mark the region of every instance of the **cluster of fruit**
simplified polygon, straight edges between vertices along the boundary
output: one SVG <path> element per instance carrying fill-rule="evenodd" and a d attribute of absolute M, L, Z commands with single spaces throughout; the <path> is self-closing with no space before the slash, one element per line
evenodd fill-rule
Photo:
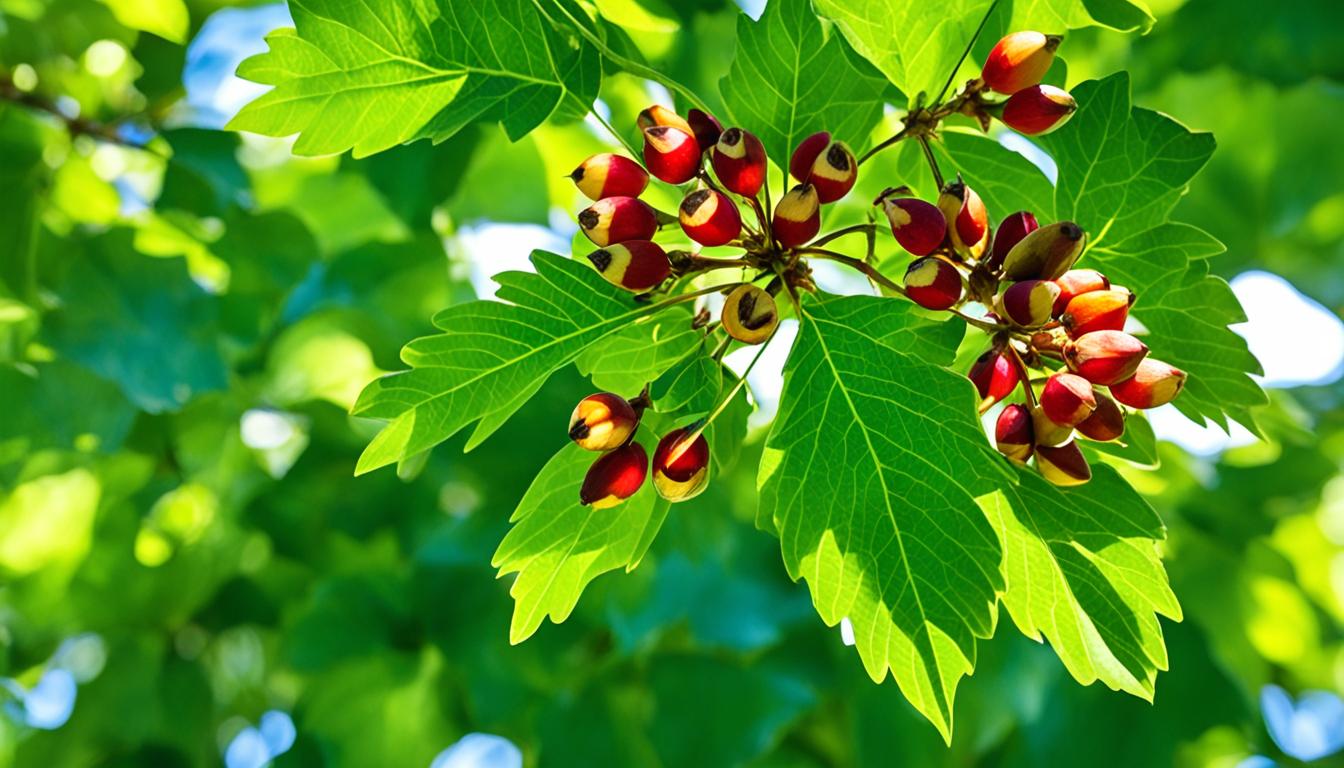
<path fill-rule="evenodd" d="M 571 417 L 568 436 L 582 448 L 603 453 L 589 469 L 580 489 L 580 503 L 599 509 L 615 506 L 636 493 L 646 480 L 650 464 L 646 451 L 634 438 L 647 402 L 643 395 L 632 402 L 613 393 L 601 392 L 580 400 Z M 653 458 L 653 484 L 659 495 L 671 502 L 683 501 L 698 495 L 708 482 L 710 455 L 708 444 L 698 425 L 675 429 L 663 436 L 656 447 Z"/>
<path fill-rule="evenodd" d="M 1033 31 L 1021 31 L 1007 35 L 996 44 L 987 58 L 978 84 L 973 84 L 972 90 L 983 87 L 1009 97 L 1000 104 L 979 101 L 986 112 L 1000 119 L 1007 125 L 1020 133 L 1031 136 L 1046 134 L 1063 125 L 1077 108 L 1076 101 L 1066 90 L 1040 83 L 1049 70 L 1062 37 Z"/>

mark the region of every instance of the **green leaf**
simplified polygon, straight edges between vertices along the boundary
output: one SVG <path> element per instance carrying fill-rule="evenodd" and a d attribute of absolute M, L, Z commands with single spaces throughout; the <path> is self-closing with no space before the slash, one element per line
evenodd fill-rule
<path fill-rule="evenodd" d="M 1047 639 L 1074 678 L 1085 685 L 1100 680 L 1108 686 L 1152 701 L 1156 671 L 1167 669 L 1167 657 L 1157 613 L 1179 621 L 1182 613 L 1169 584 L 1156 547 L 1166 531 L 1153 509 L 1110 467 L 1099 465 L 1090 483 L 1071 489 L 1058 489 L 1030 470 L 1019 471 L 1019 483 L 980 500 L 999 535 L 1004 555 L 1004 602 L 1018 628 L 1031 639 Z"/>
<path fill-rule="evenodd" d="M 275 88 L 244 108 L 228 127 L 275 136 L 300 135 L 293 151 L 306 155 L 338 153 L 352 148 L 357 158 L 420 138 L 446 139 L 474 121 L 501 122 L 511 139 L 519 139 L 560 109 L 568 117 L 586 110 L 595 98 L 600 80 L 600 64 L 594 48 L 553 28 L 530 0 L 481 0 L 469 3 L 440 0 L 387 3 L 352 3 L 329 0 L 294 0 L 290 5 L 296 28 L 280 30 L 268 36 L 269 51 L 245 61 L 239 69 L 240 76 Z"/>
<path fill-rule="evenodd" d="M 570 444 L 561 449 L 539 473 L 510 519 L 514 525 L 491 560 L 501 575 L 518 573 L 510 592 L 516 603 L 510 630 L 510 641 L 516 645 L 532 635 L 548 615 L 557 624 L 567 619 L 587 584 L 603 573 L 622 568 L 632 570 L 642 558 L 662 524 L 669 507 L 647 482 L 634 496 L 615 507 L 601 510 L 579 504 L 579 489 L 588 468 L 599 455 Z"/>
<path fill-rule="evenodd" d="M 953 696 L 959 679 L 974 668 L 976 639 L 992 634 L 997 590 L 1002 587 L 1000 542 L 973 499 L 1011 480 L 1002 460 L 991 448 L 974 413 L 973 389 L 963 376 L 926 361 L 939 347 L 941 364 L 950 363 L 962 330 L 959 322 L 937 326 L 917 316 L 907 302 L 859 296 L 803 304 L 800 333 L 788 362 L 780 409 L 762 460 L 759 519 L 778 532 L 789 575 L 806 580 L 821 618 L 831 626 L 847 616 L 853 623 L 858 651 L 871 678 L 880 682 L 890 670 L 910 702 L 950 740 Z"/>
<path fill-rule="evenodd" d="M 1221 243 L 1203 231 L 1188 225 L 1169 223 L 1118 242 L 1107 243 L 1091 251 L 1097 264 L 1114 282 L 1128 287 L 1138 295 L 1132 314 L 1151 332 L 1143 337 L 1153 356 L 1185 370 L 1189 375 L 1184 391 L 1172 403 L 1184 414 L 1201 425 L 1206 417 L 1227 430 L 1229 417 L 1253 430 L 1257 429 L 1251 409 L 1268 403 L 1265 393 L 1250 375 L 1264 372 L 1243 338 L 1227 326 L 1247 321 L 1245 314 L 1228 284 L 1220 277 L 1208 275 L 1207 259 L 1224 251 Z"/>
<path fill-rule="evenodd" d="M 1053 209 L 1055 190 L 1049 179 L 1024 156 L 1006 148 L 990 137 L 949 129 L 942 134 L 942 141 L 934 144 L 943 172 L 950 176 L 957 173 L 982 197 L 992 218 L 997 221 L 1014 212 L 1024 210 L 1043 216 Z M 903 147 L 903 151 L 920 154 L 916 145 Z M 927 198 L 934 199 L 936 195 L 931 182 L 925 188 L 931 190 Z M 920 164 L 923 172 L 927 166 Z"/>
<path fill-rule="evenodd" d="M 1156 437 L 1151 424 L 1143 413 L 1135 411 L 1126 415 L 1124 433 L 1118 440 L 1105 442 L 1084 441 L 1083 445 L 1095 452 L 1117 457 L 1146 468 L 1158 468 L 1160 461 Z"/>
<path fill-rule="evenodd" d="M 688 307 L 676 307 L 653 317 L 641 318 L 607 337 L 601 344 L 591 346 L 576 358 L 575 363 L 580 373 L 591 378 L 597 388 L 630 397 L 637 395 L 647 383 L 654 381 L 702 345 L 703 332 L 692 327 L 692 313 Z M 696 355 L 697 359 L 707 359 L 707 355 Z"/>
<path fill-rule="evenodd" d="M 1059 166 L 1054 211 L 1057 218 L 1075 220 L 1090 236 L 1090 248 L 1137 234 L 1164 223 L 1194 176 L 1206 164 L 1216 145 L 1211 133 L 1191 131 L 1167 115 L 1131 106 L 1129 76 L 1121 72 L 1102 80 L 1085 82 L 1071 91 L 1079 104 L 1077 114 L 1058 131 L 1038 139 Z"/>
<path fill-rule="evenodd" d="M 190 23 L 188 8 L 182 0 L 103 0 L 120 23 L 130 28 L 149 32 L 172 42 L 180 44 L 186 44 Z"/>
<path fill-rule="evenodd" d="M 731 121 L 756 133 L 778 165 L 784 165 L 800 139 L 824 129 L 860 151 L 881 114 L 882 75 L 850 51 L 840 36 L 820 23 L 807 0 L 773 0 L 756 23 L 743 13 L 738 20 L 737 52 L 729 72 L 719 84 Z"/>
<path fill-rule="evenodd" d="M 571 362 L 590 345 L 652 311 L 648 305 L 637 304 L 630 295 L 610 285 L 588 265 L 539 250 L 531 256 L 537 273 L 507 272 L 498 276 L 500 301 L 476 301 L 448 308 L 433 319 L 443 333 L 411 341 L 402 351 L 402 360 L 413 368 L 372 382 L 362 393 L 354 409 L 355 415 L 392 421 L 373 440 L 361 456 L 355 473 L 362 474 L 431 448 L 474 422 L 476 427 L 466 445 L 468 451 L 487 438 L 542 386 L 554 371 Z"/>
<path fill-rule="evenodd" d="M 650 392 L 655 409 L 661 412 L 685 411 L 706 413 L 710 411 L 724 387 L 723 368 L 707 355 L 696 355 L 687 357 L 669 369 L 651 385 Z"/>

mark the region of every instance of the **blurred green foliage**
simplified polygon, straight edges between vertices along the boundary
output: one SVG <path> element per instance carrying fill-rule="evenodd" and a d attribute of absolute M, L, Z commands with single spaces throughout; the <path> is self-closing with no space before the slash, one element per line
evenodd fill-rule
<path fill-rule="evenodd" d="M 182 87 L 185 46 L 224 0 L 0 0 L 0 396 L 11 406 L 0 422 L 0 677 L 0 766 L 216 766 L 235 735 L 271 709 L 292 713 L 298 738 L 275 766 L 424 766 L 465 732 L 484 731 L 513 739 L 531 765 L 560 766 L 1134 765 L 1231 766 L 1251 752 L 1280 757 L 1262 725 L 1256 696 L 1271 681 L 1292 689 L 1344 689 L 1344 384 L 1278 392 L 1261 419 L 1267 440 L 1208 460 L 1160 443 L 1158 471 L 1119 470 L 1156 505 L 1170 532 L 1164 559 L 1186 620 L 1164 623 L 1170 660 L 1152 703 L 1075 683 L 1051 651 L 1008 631 L 981 645 L 976 673 L 959 690 L 957 735 L 948 749 L 892 685 L 873 686 L 853 650 L 816 618 L 805 588 L 786 579 L 774 540 L 754 528 L 757 433 L 703 497 L 675 508 L 638 569 L 596 579 L 564 625 L 546 625 L 523 645 L 508 644 L 512 601 L 490 562 L 523 491 L 564 441 L 559 425 L 592 384 L 568 368 L 477 450 L 464 455 L 465 434 L 401 467 L 353 478 L 354 463 L 378 425 L 347 415 L 364 384 L 395 368 L 403 341 L 432 332 L 432 314 L 471 297 L 474 269 L 492 273 L 491 254 L 468 254 L 459 234 L 484 222 L 542 223 L 576 201 L 562 174 L 603 140 L 580 124 L 546 125 L 512 144 L 500 127 L 473 127 L 436 146 L 424 141 L 364 159 L 291 157 L 288 144 L 196 126 Z M 1344 49 L 1338 9 L 1327 0 L 1284 3 L 1161 0 L 1147 36 L 1080 30 L 1067 49 L 1069 84 L 1128 68 L 1137 105 L 1166 111 L 1217 136 L 1220 147 L 1176 212 L 1229 244 L 1210 266 L 1226 277 L 1254 267 L 1279 273 L 1338 312 L 1344 304 L 1344 152 L 1336 129 L 1344 112 Z M 595 5 L 653 65 L 708 94 L 726 73 L 741 11 L 723 1 L 601 0 Z M 23 693 L 59 667 L 79 680 L 72 716 L 55 730 L 32 727 Z M 652 95 L 629 75 L 609 76 L 601 94 L 621 130 Z M 78 123 L 19 102 L 29 98 L 70 115 L 77 104 Z"/>

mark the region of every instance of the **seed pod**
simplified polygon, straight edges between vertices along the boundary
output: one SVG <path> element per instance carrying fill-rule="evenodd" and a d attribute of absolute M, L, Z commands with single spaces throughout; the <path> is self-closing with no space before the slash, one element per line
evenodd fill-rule
<path fill-rule="evenodd" d="M 1025 211 L 1021 211 L 1010 215 L 1004 219 L 993 233 L 992 250 L 987 265 L 991 271 L 998 271 L 1002 266 L 1009 251 L 1027 235 L 1039 228 L 1036 217 L 1032 213 Z"/>
<path fill-rule="evenodd" d="M 1077 102 L 1067 91 L 1050 85 L 1036 85 L 1024 89 L 1011 96 L 1004 105 L 1001 118 L 1006 125 L 1024 135 L 1033 136 L 1048 134 L 1065 124 L 1077 109 Z"/>
<path fill-rule="evenodd" d="M 946 237 L 947 221 L 938 207 L 926 201 L 916 198 L 899 196 L 903 190 L 887 190 L 878 200 L 888 218 L 893 235 L 902 247 L 914 256 L 926 256 L 938 248 Z"/>
<path fill-rule="evenodd" d="M 1011 461 L 1020 465 L 1026 463 L 1033 453 L 1035 443 L 1032 417 L 1029 409 L 1023 404 L 1010 404 L 1000 413 L 995 426 L 995 438 L 997 450 Z"/>
<path fill-rule="evenodd" d="M 645 129 L 643 154 L 646 166 L 654 177 L 671 184 L 681 184 L 695 177 L 701 166 L 701 153 L 694 137 L 689 132 L 663 125 Z"/>
<path fill-rule="evenodd" d="M 1054 423 L 1071 427 L 1075 427 L 1090 416 L 1095 410 L 1097 403 L 1092 384 L 1082 377 L 1071 373 L 1056 373 L 1048 378 L 1042 390 L 1039 401 L 1043 413 Z"/>
<path fill-rule="evenodd" d="M 759 138 L 744 130 L 733 126 L 721 134 L 711 153 L 711 161 L 716 175 L 723 186 L 730 191 L 746 197 L 754 197 L 765 183 L 767 168 L 766 152 Z"/>
<path fill-rule="evenodd" d="M 824 204 L 834 202 L 844 197 L 856 183 L 858 169 L 857 160 L 847 145 L 839 141 L 831 141 L 815 158 L 806 178 L 802 180 L 811 184 L 816 188 L 820 202 Z"/>
<path fill-rule="evenodd" d="M 961 299 L 963 288 L 961 275 L 955 266 L 938 258 L 930 256 L 918 259 L 910 264 L 905 275 L 904 284 L 907 296 L 922 307 L 933 310 L 945 310 L 953 306 Z"/>
<path fill-rule="evenodd" d="M 1097 330 L 1123 330 L 1131 306 L 1135 297 L 1129 291 L 1121 289 L 1091 291 L 1077 296 L 1069 302 L 1060 317 L 1061 322 L 1073 339 Z"/>
<path fill-rule="evenodd" d="M 619 196 L 600 199 L 577 216 L 581 229 L 591 242 L 600 247 L 632 240 L 650 240 L 658 229 L 657 217 L 653 209 L 639 199 L 632 197 Z"/>
<path fill-rule="evenodd" d="M 1168 403 L 1176 397 L 1182 389 L 1187 377 L 1185 372 L 1164 362 L 1153 359 L 1144 359 L 1139 365 L 1133 376 L 1113 384 L 1110 388 L 1112 396 L 1120 402 L 1131 407 L 1142 409 L 1153 408 Z"/>
<path fill-rule="evenodd" d="M 979 195 L 959 179 L 944 186 L 937 204 L 948 223 L 948 236 L 956 252 L 965 258 L 979 258 L 984 251 L 988 241 L 989 231 L 987 212 Z"/>
<path fill-rule="evenodd" d="M 683 199 L 679 211 L 680 224 L 687 236 L 704 246 L 719 246 L 730 242 L 740 236 L 742 224 L 738 207 L 726 194 L 710 189 L 701 189 L 692 192 Z"/>
<path fill-rule="evenodd" d="M 1028 280 L 1010 285 L 998 298 L 996 304 L 1000 314 L 1019 326 L 1026 328 L 1039 327 L 1050 320 L 1054 303 L 1058 295 L 1059 287 L 1051 280 Z"/>
<path fill-rule="evenodd" d="M 1070 269 L 1054 281 L 1061 287 L 1061 293 L 1055 304 L 1054 313 L 1057 316 L 1063 313 L 1069 302 L 1075 297 L 1089 292 L 1110 289 L 1109 279 L 1099 271 L 1088 269 Z"/>
<path fill-rule="evenodd" d="M 1124 414 L 1114 400 L 1098 391 L 1093 391 L 1097 406 L 1090 416 L 1075 427 L 1078 433 L 1090 439 L 1104 442 L 1118 439 L 1124 432 Z"/>
<path fill-rule="evenodd" d="M 980 78 L 993 90 L 1006 95 L 1012 95 L 1024 88 L 1038 84 L 1050 68 L 1062 37 L 1031 31 L 1019 31 L 1006 36 L 997 43 L 987 57 Z"/>
<path fill-rule="evenodd" d="M 981 399 L 978 410 L 982 413 L 989 409 L 992 405 L 1012 393 L 1020 381 L 1018 369 L 1009 356 L 1000 349 L 990 349 L 978 357 L 968 373 L 968 377 L 975 385 Z"/>
<path fill-rule="evenodd" d="M 648 458 L 645 450 L 638 442 L 632 442 L 602 456 L 595 461 L 586 474 L 580 490 L 580 503 L 598 510 L 613 507 L 637 492 L 645 481 L 648 471 Z"/>
<path fill-rule="evenodd" d="M 569 437 L 582 448 L 592 451 L 605 451 L 613 449 L 625 443 L 638 425 L 639 417 L 635 410 L 624 398 L 609 392 L 600 392 L 584 398 L 576 407 L 570 419 Z"/>
<path fill-rule="evenodd" d="M 1081 255 L 1086 243 L 1086 235 L 1076 223 L 1066 221 L 1056 223 L 1034 230 L 1011 248 L 1005 258 L 1002 271 L 1005 278 L 1011 280 L 1043 279 L 1050 280 L 1056 279 L 1069 270 Z"/>
<path fill-rule="evenodd" d="M 802 140 L 795 149 L 790 159 L 789 170 L 792 177 L 800 183 L 807 182 L 817 160 L 821 155 L 831 144 L 831 135 L 825 131 L 810 135 Z"/>
<path fill-rule="evenodd" d="M 669 276 L 671 269 L 668 257 L 660 246 L 648 240 L 635 240 L 614 244 L 590 253 L 587 257 L 601 275 L 614 285 L 633 292 L 647 291 L 657 286 Z"/>
<path fill-rule="evenodd" d="M 646 170 L 632 159 L 611 153 L 602 153 L 590 157 L 577 167 L 570 175 L 580 192 L 590 199 L 594 201 L 618 196 L 637 197 L 647 188 L 649 176 Z"/>
<path fill-rule="evenodd" d="M 1041 475 L 1054 485 L 1064 487 L 1081 485 L 1089 481 L 1092 475 L 1088 462 L 1075 442 L 1071 441 L 1063 445 L 1056 447 L 1038 446 L 1036 452 L 1036 466 Z"/>
<path fill-rule="evenodd" d="M 688 111 L 687 122 L 702 152 L 709 151 L 718 141 L 723 130 L 721 123 L 713 116 L 699 109 L 693 108 Z"/>
<path fill-rule="evenodd" d="M 780 322 L 776 303 L 768 291 L 750 284 L 743 284 L 729 293 L 722 308 L 721 319 L 724 329 L 732 338 L 747 344 L 758 344 L 768 340 Z"/>
<path fill-rule="evenodd" d="M 1056 422 L 1049 418 L 1038 404 L 1031 411 L 1035 441 L 1036 446 L 1056 446 L 1064 444 L 1072 437 L 1073 430 L 1070 426 Z"/>
<path fill-rule="evenodd" d="M 675 128 L 694 137 L 694 130 L 688 121 L 670 109 L 656 104 L 643 110 L 638 114 L 636 122 L 638 128 L 642 131 L 655 127 L 662 126 Z"/>
<path fill-rule="evenodd" d="M 710 453 L 707 441 L 702 433 L 693 440 L 687 440 L 694 431 L 689 427 L 675 430 L 664 436 L 659 442 L 653 457 L 653 477 L 654 487 L 661 496 L 671 502 L 685 501 L 699 494 L 706 487 L 709 476 Z"/>
<path fill-rule="evenodd" d="M 1068 342 L 1064 347 L 1063 354 L 1070 369 L 1097 385 L 1109 386 L 1133 376 L 1148 352 L 1147 346 L 1133 336 L 1119 331 L 1103 330 L 1086 334 Z"/>
<path fill-rule="evenodd" d="M 772 232 L 783 248 L 790 248 L 802 245 L 816 237 L 821 225 L 820 210 L 820 203 L 815 189 L 812 185 L 804 183 L 796 186 L 782 197 L 776 205 L 772 220 Z"/>

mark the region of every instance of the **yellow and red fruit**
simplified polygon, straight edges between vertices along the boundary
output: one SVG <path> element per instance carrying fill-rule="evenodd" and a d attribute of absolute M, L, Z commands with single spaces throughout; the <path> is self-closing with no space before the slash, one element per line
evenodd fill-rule
<path fill-rule="evenodd" d="M 1009 251 L 1027 235 L 1039 228 L 1036 217 L 1032 213 L 1025 211 L 1020 211 L 1010 215 L 1004 219 L 993 233 L 991 254 L 988 260 L 987 265 L 991 271 L 996 271 L 1001 268 Z"/>
<path fill-rule="evenodd" d="M 626 399 L 610 392 L 601 392 L 586 397 L 579 402 L 570 418 L 569 437 L 582 448 L 592 451 L 608 451 L 626 443 L 639 424 L 639 415 Z"/>
<path fill-rule="evenodd" d="M 624 289 L 635 292 L 644 292 L 656 287 L 670 275 L 671 267 L 667 255 L 658 244 L 645 240 L 635 240 L 608 246 L 590 253 L 587 258 L 607 281 Z"/>
<path fill-rule="evenodd" d="M 1086 292 L 1073 298 L 1067 305 L 1060 317 L 1061 323 L 1071 336 L 1075 338 L 1094 331 L 1105 330 L 1123 330 L 1131 306 L 1135 297 L 1130 291 L 1119 289 L 1106 289 Z"/>
<path fill-rule="evenodd" d="M 1074 222 L 1062 221 L 1039 228 L 1029 233 L 1010 249 L 1004 260 L 1002 272 L 1006 279 L 1015 281 L 1033 279 L 1055 280 L 1069 270 L 1082 254 L 1086 244 L 1086 236 L 1083 230 Z"/>
<path fill-rule="evenodd" d="M 709 151 L 718 141 L 723 130 L 721 123 L 713 115 L 698 109 L 692 108 L 688 112 L 686 121 L 702 152 Z"/>
<path fill-rule="evenodd" d="M 975 385 L 980 398 L 979 411 L 983 413 L 995 403 L 1011 394 L 1017 386 L 1020 380 L 1018 369 L 1011 358 L 1001 349 L 996 348 L 988 350 L 978 357 L 968 373 L 968 377 Z"/>
<path fill-rule="evenodd" d="M 644 143 L 643 154 L 646 165 L 650 174 L 663 181 L 672 184 L 684 183 L 695 177 L 701 166 L 701 151 L 693 135 L 687 131 L 668 126 L 655 126 L 644 130 Z"/>
<path fill-rule="evenodd" d="M 671 502 L 680 502 L 694 497 L 704 490 L 709 478 L 710 453 L 708 444 L 703 434 L 694 435 L 695 430 L 688 427 L 671 431 L 659 441 L 653 456 L 653 485 L 661 496 Z"/>
<path fill-rule="evenodd" d="M 613 507 L 632 496 L 641 488 L 648 474 L 648 458 L 645 450 L 638 442 L 631 442 L 598 458 L 589 469 L 580 488 L 580 503 L 595 509 L 603 509 Z"/>
<path fill-rule="evenodd" d="M 1049 70 L 1062 37 L 1033 31 L 1018 31 L 1010 34 L 999 40 L 987 57 L 981 73 L 981 78 L 989 88 L 1002 94 L 1011 95 L 1025 88 L 1038 84 Z"/>
<path fill-rule="evenodd" d="M 790 161 L 790 172 L 797 181 L 812 184 L 816 189 L 820 202 L 824 204 L 836 201 L 844 197 L 856 183 L 858 164 L 852 152 L 844 142 L 833 140 L 828 132 L 823 131 L 804 139 L 795 150 Z"/>
<path fill-rule="evenodd" d="M 894 237 L 905 250 L 916 256 L 926 256 L 936 250 L 946 238 L 947 223 L 942 211 L 935 205 L 920 199 L 901 195 L 906 189 L 896 190 L 887 190 L 878 200 L 888 219 Z"/>
<path fill-rule="evenodd" d="M 1075 427 L 1078 433 L 1090 439 L 1103 442 L 1115 440 L 1123 435 L 1125 427 L 1124 414 L 1114 400 L 1099 392 L 1093 391 L 1097 406 L 1090 416 Z"/>
<path fill-rule="evenodd" d="M 655 127 L 662 126 L 675 128 L 694 137 L 694 130 L 688 121 L 670 109 L 656 104 L 643 109 L 637 116 L 636 123 L 638 128 L 642 131 Z"/>
<path fill-rule="evenodd" d="M 1009 285 L 997 299 L 997 308 L 1000 314 L 1016 325 L 1026 328 L 1039 327 L 1050 320 L 1054 304 L 1060 290 L 1052 280 L 1028 280 Z"/>
<path fill-rule="evenodd" d="M 1097 408 L 1097 402 L 1091 382 L 1075 374 L 1065 372 L 1052 375 L 1047 380 L 1040 395 L 1039 404 L 1044 414 L 1053 422 L 1062 426 L 1075 427 L 1089 417 Z"/>
<path fill-rule="evenodd" d="M 996 449 L 1011 461 L 1018 464 L 1024 464 L 1032 456 L 1035 445 L 1033 419 L 1030 410 L 1023 404 L 1012 404 L 1005 407 L 996 420 L 995 431 Z"/>
<path fill-rule="evenodd" d="M 726 298 L 721 313 L 721 319 L 724 329 L 732 338 L 747 344 L 759 344 L 769 339 L 779 324 L 779 316 L 776 303 L 769 292 L 752 284 L 744 284 L 734 289 Z"/>
<path fill-rule="evenodd" d="M 579 213 L 577 218 L 581 229 L 591 242 L 600 247 L 632 240 L 650 240 L 657 231 L 658 225 L 656 214 L 647 204 L 634 197 L 618 196 L 605 198 L 595 202 L 588 208 Z"/>
<path fill-rule="evenodd" d="M 1056 422 L 1047 415 L 1039 404 L 1031 409 L 1035 442 L 1037 446 L 1056 446 L 1061 445 L 1070 440 L 1073 434 L 1073 428 L 1069 425 Z"/>
<path fill-rule="evenodd" d="M 904 284 L 906 295 L 917 304 L 930 310 L 946 310 L 959 302 L 963 292 L 962 278 L 956 267 L 941 259 L 929 256 L 918 259 L 910 264 L 905 275 Z"/>
<path fill-rule="evenodd" d="M 1134 408 L 1144 409 L 1153 408 L 1171 402 L 1181 391 L 1187 378 L 1185 372 L 1166 363 L 1155 359 L 1144 359 L 1131 377 L 1113 384 L 1110 388 L 1111 395 L 1120 402 Z"/>
<path fill-rule="evenodd" d="M 1085 334 L 1066 343 L 1063 350 L 1065 360 L 1071 370 L 1097 385 L 1109 386 L 1133 376 L 1148 352 L 1148 347 L 1135 337 L 1120 331 L 1104 330 Z"/>
<path fill-rule="evenodd" d="M 1033 136 L 1048 134 L 1066 123 L 1077 109 L 1077 103 L 1068 91 L 1049 85 L 1034 85 L 1019 91 L 1011 96 L 1003 106 L 1001 118 L 1006 125 L 1024 135 Z"/>
<path fill-rule="evenodd" d="M 1098 271 L 1089 269 L 1070 269 L 1055 280 L 1061 291 L 1060 296 L 1055 305 L 1054 314 L 1058 316 L 1063 313 L 1069 302 L 1077 296 L 1094 291 L 1106 290 L 1110 288 L 1110 283 L 1107 277 Z"/>
<path fill-rule="evenodd" d="M 1080 485 L 1089 481 L 1092 475 L 1089 464 L 1074 440 L 1058 447 L 1038 446 L 1036 450 L 1036 466 L 1042 476 L 1056 486 L 1067 487 Z"/>
<path fill-rule="evenodd" d="M 710 189 L 702 189 L 691 192 L 683 200 L 679 209 L 679 218 L 682 229 L 688 237 L 704 246 L 721 246 L 734 240 L 741 234 L 742 224 L 739 208 L 726 194 Z"/>
<path fill-rule="evenodd" d="M 635 161 L 625 156 L 609 153 L 602 153 L 590 157 L 577 167 L 570 175 L 579 191 L 591 200 L 599 200 L 616 196 L 637 197 L 647 188 L 649 173 Z"/>
<path fill-rule="evenodd" d="M 938 206 L 947 221 L 948 236 L 955 251 L 963 257 L 977 259 L 983 254 L 989 240 L 989 226 L 987 212 L 979 195 L 959 179 L 946 185 L 939 195 Z"/>
<path fill-rule="evenodd" d="M 772 220 L 772 232 L 783 248 L 799 247 L 815 238 L 820 229 L 820 202 L 815 189 L 812 185 L 804 183 L 796 186 L 782 197 L 776 205 Z"/>
<path fill-rule="evenodd" d="M 767 156 L 762 142 L 755 135 L 735 127 L 722 132 L 711 153 L 711 161 L 716 175 L 722 185 L 731 192 L 747 197 L 754 197 L 765 183 L 767 167 Z"/>

